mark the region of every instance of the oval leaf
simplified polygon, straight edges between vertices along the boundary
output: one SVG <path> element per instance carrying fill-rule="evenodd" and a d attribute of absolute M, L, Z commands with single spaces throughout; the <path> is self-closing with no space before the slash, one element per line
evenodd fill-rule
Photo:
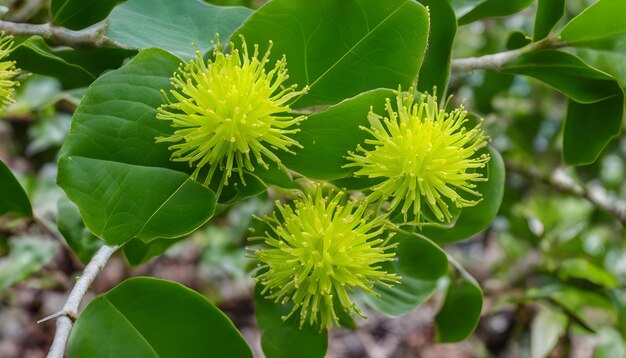
<path fill-rule="evenodd" d="M 110 12 L 119 0 L 52 0 L 50 4 L 50 9 L 53 23 L 71 29 L 76 30 L 81 29 L 98 22 L 104 19 Z"/>
<path fill-rule="evenodd" d="M 538 0 L 538 5 L 534 25 L 533 40 L 537 41 L 547 37 L 554 26 L 563 16 L 565 11 L 565 0 Z"/>
<path fill-rule="evenodd" d="M 32 210 L 30 201 L 26 193 L 23 188 L 14 176 L 8 167 L 4 162 L 0 161 L 0 189 L 1 187 L 0 196 L 0 216 L 9 213 L 11 213 L 23 216 L 31 216 Z"/>
<path fill-rule="evenodd" d="M 107 36 L 120 43 L 139 49 L 155 47 L 166 50 L 186 60 L 196 56 L 193 45 L 204 54 L 214 47 L 215 36 L 219 33 L 222 39 L 227 39 L 253 11 L 243 7 L 223 7 L 211 5 L 198 0 L 129 0 L 114 9 L 108 18 Z"/>
<path fill-rule="evenodd" d="M 601 0 L 592 5 L 569 22 L 562 31 L 560 36 L 562 40 L 574 46 L 587 47 L 604 47 L 611 44 L 617 40 L 626 37 L 626 22 L 623 21 L 623 16 L 626 11 L 626 3 L 622 0 Z"/>
<path fill-rule="evenodd" d="M 524 9 L 534 2 L 534 0 L 486 0 L 458 19 L 458 25 L 464 25 L 484 18 L 506 16 L 516 13 Z"/>
<path fill-rule="evenodd" d="M 273 41 L 271 61 L 275 61 L 285 54 L 288 62 L 289 82 L 309 86 L 310 90 L 293 105 L 301 107 L 335 103 L 363 92 L 377 88 L 397 88 L 399 84 L 408 89 L 417 75 L 425 51 L 429 25 L 428 11 L 414 0 L 389 0 L 385 1 L 371 0 L 275 0 L 268 3 L 251 16 L 235 35 L 243 34 L 248 45 L 259 44 L 261 54 L 267 49 L 269 41 Z"/>
<path fill-rule="evenodd" d="M 80 315 L 72 331 L 68 344 L 68 357 L 209 357 L 252 357 L 251 351 L 240 334 L 229 319 L 203 296 L 177 283 L 157 279 L 141 277 L 128 279 L 105 294 L 94 299 Z"/>

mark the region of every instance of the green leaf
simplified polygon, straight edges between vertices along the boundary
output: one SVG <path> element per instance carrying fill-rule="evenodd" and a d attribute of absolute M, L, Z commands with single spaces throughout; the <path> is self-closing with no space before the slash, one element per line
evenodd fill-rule
<path fill-rule="evenodd" d="M 566 331 L 568 321 L 568 317 L 560 311 L 542 303 L 539 307 L 539 312 L 534 318 L 531 324 L 531 358 L 542 358 L 547 357 L 557 344 L 559 339 Z"/>
<path fill-rule="evenodd" d="M 146 243 L 139 239 L 133 239 L 127 242 L 123 247 L 123 254 L 130 266 L 135 267 L 147 262 L 151 259 L 164 253 L 168 248 L 182 240 L 186 239 L 185 237 L 177 239 L 156 239 L 148 243 Z"/>
<path fill-rule="evenodd" d="M 57 203 L 57 224 L 59 232 L 62 234 L 72 251 L 77 257 L 82 264 L 87 264 L 96 252 L 102 245 L 102 241 L 86 229 L 77 207 L 66 197 L 61 197 Z"/>
<path fill-rule="evenodd" d="M 445 95 L 450 75 L 450 65 L 452 44 L 456 35 L 457 25 L 455 13 L 448 0 L 420 0 L 420 3 L 429 8 L 430 12 L 430 33 L 428 41 L 428 47 L 419 73 L 417 87 L 417 91 L 431 93 L 435 85 L 437 88 L 436 96 L 441 100 Z"/>
<path fill-rule="evenodd" d="M 52 260 L 58 251 L 59 245 L 54 241 L 34 236 L 21 236 L 13 237 L 9 242 L 9 255 L 0 258 L 0 293 L 12 285 L 23 280 L 40 269 Z"/>
<path fill-rule="evenodd" d="M 208 4 L 198 0 L 181 0 L 177 1 L 163 0 L 130 0 L 114 8 L 108 18 L 107 36 L 120 43 L 139 49 L 144 49 L 154 47 L 164 49 L 185 60 L 195 57 L 195 50 L 192 44 L 204 54 L 208 52 L 214 47 L 215 35 L 219 32 L 221 39 L 226 39 L 251 15 L 252 10 L 242 7 L 221 7 Z"/>
<path fill-rule="evenodd" d="M 106 17 L 119 0 L 52 0 L 50 4 L 50 10 L 52 17 L 52 22 L 56 25 L 62 26 L 70 29 L 77 30 L 81 29 L 98 22 L 102 20 Z"/>
<path fill-rule="evenodd" d="M 563 17 L 565 10 L 565 0 L 538 0 L 537 12 L 535 18 L 533 36 L 534 41 L 538 41 L 548 36 L 550 32 L 558 21 Z"/>
<path fill-rule="evenodd" d="M 449 0 L 450 3 L 458 19 L 469 12 L 481 3 L 487 0 Z"/>
<path fill-rule="evenodd" d="M 592 5 L 569 22 L 562 31 L 560 36 L 562 41 L 566 42 L 573 46 L 584 47 L 602 48 L 613 44 L 615 40 L 626 37 L 626 24 L 623 20 L 623 14 L 626 13 L 626 2 L 619 0 L 601 0 Z"/>
<path fill-rule="evenodd" d="M 309 86 L 309 92 L 293 104 L 297 107 L 331 104 L 375 88 L 396 88 L 401 84 L 406 90 L 416 78 L 425 51 L 429 25 L 428 11 L 414 0 L 389 0 L 385 1 L 371 0 L 275 0 L 268 3 L 252 15 L 234 35 L 243 34 L 248 45 L 258 44 L 262 54 L 267 48 L 269 41 L 274 41 L 270 61 L 275 61 L 285 54 L 288 62 L 289 82 Z"/>
<path fill-rule="evenodd" d="M 110 245 L 122 244 L 133 238 L 139 238 L 147 243 L 156 238 L 175 238 L 189 233 L 207 221 L 214 214 L 215 196 L 211 190 L 190 180 L 186 172 L 191 168 L 170 161 L 170 154 L 167 145 L 155 145 L 155 137 L 168 135 L 172 130 L 168 123 L 156 119 L 156 108 L 164 102 L 159 89 L 169 89 L 169 77 L 177 67 L 179 59 L 161 50 L 151 49 L 141 52 L 127 65 L 118 70 L 110 72 L 101 77 L 88 89 L 74 115 L 72 129 L 63 147 L 59 165 L 58 184 L 78 207 L 87 228 Z"/>
<path fill-rule="evenodd" d="M 449 227 L 425 226 L 418 233 L 427 237 L 439 244 L 448 243 L 465 239 L 470 237 L 484 230 L 490 226 L 498 213 L 504 192 L 505 176 L 505 172 L 504 163 L 499 153 L 494 149 L 490 147 L 489 152 L 491 157 L 485 175 L 489 181 L 478 183 L 476 190 L 483 195 L 482 200 L 475 206 L 462 209 L 460 214 L 456 221 Z"/>
<path fill-rule="evenodd" d="M 561 262 L 557 271 L 558 276 L 563 280 L 572 279 L 576 279 L 585 280 L 604 287 L 609 288 L 617 287 L 619 283 L 612 275 L 605 270 L 597 266 L 582 258 L 570 258 Z"/>
<path fill-rule="evenodd" d="M 443 305 L 435 318 L 436 326 L 436 336 L 437 342 L 446 343 L 458 342 L 463 340 L 469 336 L 473 332 L 477 325 L 480 318 L 483 301 L 483 295 L 480 287 L 473 277 L 462 268 L 457 266 L 460 276 L 450 282 L 446 296 Z"/>
<path fill-rule="evenodd" d="M 180 357 L 252 357 L 252 352 L 232 323 L 223 313 L 200 294 L 177 283 L 151 278 L 141 277 L 128 279 L 105 294 L 94 299 L 80 315 L 71 333 L 68 343 L 68 357 Z"/>
<path fill-rule="evenodd" d="M 529 44 L 533 40 L 527 36 L 525 32 L 521 31 L 514 31 L 510 33 L 505 46 L 507 50 L 511 50 L 521 48 Z"/>
<path fill-rule="evenodd" d="M 534 0 L 486 0 L 458 19 L 458 25 L 465 25 L 484 18 L 506 16 L 516 13 L 524 9 L 534 2 Z"/>
<path fill-rule="evenodd" d="M 594 103 L 621 94 L 621 89 L 613 77 L 586 64 L 579 58 L 568 53 L 554 50 L 543 50 L 525 53 L 514 62 L 503 67 L 502 71 L 506 73 L 529 76 L 539 80 L 569 97 L 580 103 Z"/>
<path fill-rule="evenodd" d="M 9 213 L 16 214 L 22 216 L 31 216 L 32 210 L 30 201 L 26 193 L 23 188 L 14 176 L 8 167 L 4 162 L 0 161 L 0 186 L 2 194 L 0 197 L 0 216 Z"/>
<path fill-rule="evenodd" d="M 622 121 L 624 114 L 624 95 L 622 94 L 597 102 L 589 104 L 582 104 L 570 99 L 568 103 L 567 115 L 563 132 L 563 156 L 566 163 L 572 165 L 583 165 L 593 163 L 612 139 L 618 137 L 620 133 Z"/>
<path fill-rule="evenodd" d="M 391 265 L 384 267 L 388 270 L 395 272 L 401 277 L 401 282 L 391 287 L 376 285 L 375 290 L 381 297 L 375 297 L 364 293 L 362 297 L 368 304 L 387 316 L 396 317 L 404 315 L 423 303 L 437 291 L 437 280 L 447 273 L 448 267 L 447 255 L 440 248 L 429 240 L 410 233 L 400 232 L 392 239 L 400 244 L 396 250 L 397 260 Z"/>
<path fill-rule="evenodd" d="M 346 100 L 322 112 L 311 115 L 305 121 L 300 124 L 300 132 L 292 136 L 304 147 L 293 149 L 296 154 L 282 153 L 278 154 L 282 162 L 290 169 L 312 178 L 326 180 L 342 178 L 353 172 L 354 168 L 341 168 L 348 162 L 345 158 L 349 151 L 355 151 L 358 144 L 362 143 L 369 135 L 358 126 L 370 126 L 367 117 L 371 107 L 376 113 L 383 113 L 385 99 L 395 97 L 394 91 L 385 89 L 377 89 Z"/>
<path fill-rule="evenodd" d="M 289 358 L 293 357 L 306 358 L 315 358 L 324 357 L 326 353 L 328 345 L 328 334 L 326 330 L 319 331 L 319 328 L 304 324 L 300 330 L 299 325 L 298 315 L 291 316 L 287 321 L 283 321 L 282 317 L 288 314 L 291 310 L 291 306 L 287 304 L 281 304 L 265 299 L 260 293 L 261 288 L 257 285 L 255 292 L 256 316 L 257 322 L 261 331 L 261 342 L 263 351 L 268 358 Z"/>

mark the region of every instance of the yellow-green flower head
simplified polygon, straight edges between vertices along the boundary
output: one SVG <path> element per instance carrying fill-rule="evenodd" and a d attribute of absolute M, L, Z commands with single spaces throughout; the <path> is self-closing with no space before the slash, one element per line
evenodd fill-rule
<path fill-rule="evenodd" d="M 372 128 L 361 127 L 374 137 L 365 141 L 369 148 L 358 146 L 356 152 L 349 152 L 347 157 L 350 162 L 346 167 L 357 167 L 355 175 L 382 179 L 382 182 L 372 187 L 371 201 L 382 200 L 390 200 L 390 211 L 400 208 L 406 222 L 408 214 L 412 212 L 418 225 L 427 221 L 422 212 L 427 206 L 439 222 L 448 222 L 452 217 L 449 208 L 450 203 L 459 208 L 476 205 L 481 199 L 481 194 L 475 190 L 476 186 L 475 182 L 486 180 L 477 169 L 483 168 L 490 159 L 488 155 L 477 155 L 476 152 L 487 144 L 487 138 L 479 125 L 467 130 L 465 126 L 467 112 L 461 107 L 449 112 L 439 108 L 436 97 L 424 94 L 415 102 L 412 88 L 404 95 L 399 89 L 396 93 L 396 109 L 392 105 L 391 100 L 387 99 L 385 107 L 388 117 L 383 117 L 370 111 L 368 117 Z"/>
<path fill-rule="evenodd" d="M 338 323 L 337 311 L 341 310 L 349 314 L 354 312 L 362 316 L 361 312 L 351 300 L 348 293 L 357 288 L 376 296 L 372 288 L 376 282 L 389 286 L 400 279 L 396 274 L 385 271 L 380 265 L 384 262 L 394 260 L 395 253 L 391 250 L 396 244 L 388 244 L 391 236 L 384 233 L 385 218 L 366 215 L 367 202 L 357 203 L 346 199 L 345 194 L 340 192 L 324 197 L 319 186 L 314 196 L 308 195 L 294 201 L 293 208 L 276 202 L 280 217 L 275 214 L 265 218 L 272 232 L 266 232 L 265 242 L 270 248 L 257 250 L 255 254 L 260 262 L 259 274 L 254 278 L 263 286 L 262 294 L 267 298 L 283 303 L 292 302 L 294 306 L 291 312 L 282 319 L 287 319 L 299 311 L 301 328 L 308 318 L 309 324 L 324 329 Z"/>
<path fill-rule="evenodd" d="M 4 36 L 4 33 L 0 33 L 0 110 L 3 110 L 8 105 L 14 102 L 13 96 L 15 91 L 15 87 L 19 86 L 19 83 L 13 79 L 20 73 L 20 69 L 15 67 L 16 61 L 3 61 L 3 59 L 9 55 L 13 51 L 13 36 Z"/>
<path fill-rule="evenodd" d="M 208 185 L 217 168 L 225 171 L 220 185 L 227 184 L 233 171 L 238 172 L 243 183 L 243 170 L 254 171 L 253 161 L 264 167 L 268 167 L 263 157 L 280 164 L 279 159 L 271 149 L 291 152 L 289 146 L 300 147 L 299 143 L 287 135 L 300 131 L 295 126 L 306 117 L 290 117 L 289 102 L 308 91 L 306 87 L 300 91 L 295 91 L 297 85 L 283 86 L 284 82 L 288 79 L 286 58 L 277 61 L 271 70 L 266 71 L 265 67 L 269 60 L 271 45 L 263 57 L 258 59 L 258 46 L 254 45 L 254 51 L 251 57 L 242 36 L 242 51 L 233 47 L 232 53 L 225 54 L 218 42 L 214 54 L 214 60 L 204 61 L 199 50 L 196 57 L 175 72 L 171 80 L 173 88 L 168 97 L 165 93 L 166 103 L 158 109 L 157 118 L 170 121 L 176 130 L 170 137 L 158 137 L 156 142 L 171 142 L 172 160 L 186 162 L 195 167 L 192 177 L 196 181 L 203 167 L 210 166 L 203 184 Z"/>

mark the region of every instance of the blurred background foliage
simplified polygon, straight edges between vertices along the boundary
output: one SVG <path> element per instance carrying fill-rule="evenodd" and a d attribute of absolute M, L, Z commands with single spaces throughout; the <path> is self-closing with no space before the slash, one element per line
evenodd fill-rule
<path fill-rule="evenodd" d="M 452 74 L 448 91 L 454 102 L 483 117 L 485 129 L 507 164 L 507 179 L 504 200 L 497 219 L 489 229 L 468 240 L 445 247 L 480 283 L 486 298 L 480 326 L 468 341 L 439 347 L 433 343 L 433 317 L 439 297 L 404 318 L 390 321 L 369 312 L 373 319 L 360 323 L 358 333 L 338 328 L 331 337 L 329 356 L 460 357 L 626 357 L 626 236 L 624 228 L 626 205 L 626 139 L 623 135 L 611 142 L 592 166 L 564 167 L 561 152 L 562 121 L 567 106 L 565 97 L 537 81 L 524 77 L 487 71 Z M 35 222 L 17 217 L 0 217 L 0 357 L 44 357 L 53 331 L 53 324 L 36 325 L 32 322 L 53 312 L 60 305 L 76 271 L 99 246 L 72 214 L 75 210 L 55 183 L 57 153 L 70 127 L 72 113 L 86 88 L 69 89 L 57 78 L 24 74 L 14 102 L 0 121 L 0 158 L 13 169 L 32 201 Z M 117 256 L 93 286 L 101 293 L 127 277 L 144 274 L 175 280 L 198 290 L 226 311 L 258 351 L 251 298 L 250 260 L 246 259 L 244 247 L 249 228 L 260 223 L 249 218 L 251 214 L 262 216 L 271 210 L 274 192 L 250 199 L 225 211 L 188 239 L 169 241 L 160 248 L 165 254 L 133 269 Z M 536 3 L 512 16 L 487 19 L 459 27 L 453 47 L 453 58 L 484 55 L 524 46 L 532 36 Z M 5 20 L 44 22 L 47 15 L 41 0 L 2 1 Z M 590 63 L 619 77 L 625 87 L 626 62 L 585 51 L 577 52 Z M 566 15 L 556 24 L 558 29 L 594 1 L 568 0 Z M 259 7 L 265 1 L 239 0 L 214 0 L 211 4 Z M 77 257 L 59 240 L 78 241 L 87 249 Z M 130 263 L 141 264 L 143 257 L 125 257 Z M 618 211 L 601 207 L 607 199 Z M 459 9 L 465 2 L 456 0 Z"/>

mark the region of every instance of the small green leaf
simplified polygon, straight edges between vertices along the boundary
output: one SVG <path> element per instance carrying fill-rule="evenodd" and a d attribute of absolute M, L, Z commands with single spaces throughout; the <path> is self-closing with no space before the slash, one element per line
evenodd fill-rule
<path fill-rule="evenodd" d="M 505 176 L 505 172 L 504 163 L 499 153 L 494 149 L 490 147 L 489 152 L 491 157 L 485 175 L 489 181 L 478 183 L 476 190 L 482 194 L 482 200 L 475 206 L 462 209 L 460 214 L 456 221 L 449 227 L 426 226 L 421 230 L 416 232 L 433 240 L 439 244 L 448 243 L 465 239 L 470 237 L 484 230 L 490 226 L 498 213 L 504 192 Z"/>
<path fill-rule="evenodd" d="M 80 315 L 71 333 L 68 344 L 68 357 L 189 357 L 252 357 L 251 351 L 240 334 L 229 319 L 203 296 L 177 283 L 151 278 L 141 277 L 128 279 L 105 294 L 94 299 Z"/>
<path fill-rule="evenodd" d="M 542 303 L 539 307 L 539 312 L 534 318 L 531 325 L 531 358 L 542 358 L 547 357 L 557 344 L 560 337 L 564 334 L 567 327 L 568 317 L 560 311 Z"/>
<path fill-rule="evenodd" d="M 57 203 L 57 223 L 58 229 L 65 239 L 67 243 L 82 264 L 87 264 L 93 256 L 103 244 L 101 240 L 86 229 L 77 207 L 66 197 L 61 197 Z"/>
<path fill-rule="evenodd" d="M 610 46 L 618 40 L 626 37 L 626 24 L 623 20 L 623 14 L 626 13 L 626 3 L 622 0 L 601 0 L 592 5 L 569 22 L 562 31 L 560 36 L 562 40 L 573 46 L 583 47 L 602 48 Z"/>
<path fill-rule="evenodd" d="M 548 36 L 550 32 L 558 21 L 563 17 L 565 10 L 565 0 L 538 0 L 537 12 L 535 18 L 533 36 L 534 41 L 538 41 Z"/>
<path fill-rule="evenodd" d="M 242 7 L 221 7 L 208 4 L 198 0 L 130 0 L 114 8 L 108 18 L 107 36 L 120 43 L 139 49 L 144 49 L 154 47 L 163 49 L 185 60 L 195 57 L 195 50 L 193 45 L 204 54 L 213 49 L 216 33 L 223 39 L 228 39 L 233 32 L 251 15 L 252 10 Z"/>
<path fill-rule="evenodd" d="M 455 13 L 448 0 L 420 0 L 420 3 L 429 8 L 430 12 L 430 33 L 428 41 L 428 47 L 419 73 L 417 87 L 417 91 L 432 93 L 433 87 L 437 87 L 436 95 L 440 100 L 444 99 L 450 75 L 450 65 L 452 44 L 456 35 L 457 25 Z"/>
<path fill-rule="evenodd" d="M 119 0 L 52 0 L 50 4 L 50 10 L 52 17 L 52 22 L 56 25 L 62 26 L 70 29 L 77 30 L 81 29 L 98 22 L 104 19 L 114 7 Z"/>
<path fill-rule="evenodd" d="M 621 94 L 621 89 L 613 77 L 586 64 L 579 58 L 568 53 L 554 50 L 542 50 L 525 53 L 514 62 L 503 67 L 502 71 L 506 73 L 529 76 L 539 80 L 569 97 L 580 103 L 593 103 Z"/>
<path fill-rule="evenodd" d="M 619 95 L 597 102 L 589 104 L 582 104 L 570 99 L 568 103 L 567 115 L 563 132 L 563 153 L 564 161 L 571 165 L 582 165 L 594 163 L 602 151 L 612 139 L 618 137 L 620 133 L 622 121 L 624 114 L 624 95 L 620 93 Z"/>
<path fill-rule="evenodd" d="M 363 92 L 378 88 L 396 88 L 400 85 L 407 89 L 416 78 L 425 51 L 429 25 L 427 9 L 414 0 L 341 0 L 274 0 L 266 4 L 249 18 L 235 35 L 243 34 L 248 45 L 258 44 L 262 54 L 267 48 L 269 41 L 274 41 L 270 61 L 274 61 L 286 55 L 291 83 L 309 86 L 309 92 L 298 100 L 293 106 L 302 107 L 335 103 Z"/>
<path fill-rule="evenodd" d="M 31 216 L 32 212 L 31 203 L 26 193 L 23 188 L 14 176 L 8 167 L 4 162 L 0 161 L 0 186 L 2 195 L 0 197 L 0 216 L 9 213 L 16 214 L 22 216 Z"/>
<path fill-rule="evenodd" d="M 448 271 L 448 262 L 446 254 L 436 245 L 429 240 L 410 233 L 400 232 L 392 239 L 399 244 L 396 250 L 397 259 L 393 264 L 384 268 L 397 273 L 401 278 L 400 282 L 392 287 L 388 287 L 381 285 L 376 285 L 375 290 L 381 297 L 375 297 L 364 293 L 362 297 L 368 304 L 387 316 L 396 317 L 404 315 L 423 303 L 437 291 L 437 280 L 443 276 Z"/>
<path fill-rule="evenodd" d="M 506 16 L 516 13 L 524 9 L 534 2 L 534 0 L 486 0 L 478 5 L 458 19 L 458 25 L 465 25 L 484 18 Z"/>
<path fill-rule="evenodd" d="M 325 180 L 342 178 L 353 172 L 354 168 L 342 168 L 343 165 L 348 163 L 346 157 L 349 151 L 355 151 L 357 146 L 362 143 L 368 136 L 367 132 L 359 128 L 359 126 L 370 126 L 367 117 L 371 107 L 376 113 L 383 113 L 385 99 L 395 97 L 393 90 L 377 89 L 346 100 L 322 112 L 311 115 L 299 126 L 300 132 L 292 136 L 304 147 L 293 149 L 296 154 L 282 153 L 278 154 L 284 164 L 290 169 L 312 178 Z"/>
<path fill-rule="evenodd" d="M 558 276 L 563 280 L 574 279 L 586 280 L 600 286 L 611 288 L 618 286 L 619 282 L 609 273 L 605 270 L 597 266 L 582 258 L 570 258 L 561 262 L 557 271 Z"/>
<path fill-rule="evenodd" d="M 51 261 L 59 250 L 59 245 L 54 241 L 34 236 L 16 236 L 9 240 L 9 255 L 0 258 L 0 291 L 3 291 L 10 286 L 23 280 L 40 269 Z"/>
<path fill-rule="evenodd" d="M 529 44 L 533 40 L 527 36 L 525 32 L 521 31 L 514 31 L 510 33 L 505 46 L 507 50 L 511 50 L 521 48 Z"/>
<path fill-rule="evenodd" d="M 465 339 L 473 332 L 477 325 L 480 318 L 483 302 L 483 295 L 480 287 L 473 277 L 458 265 L 457 268 L 461 276 L 451 280 L 443 305 L 435 318 L 436 326 L 436 338 L 438 342 L 445 343 L 459 342 Z"/>
<path fill-rule="evenodd" d="M 289 358 L 293 357 L 306 358 L 315 358 L 324 357 L 326 353 L 328 345 L 328 334 L 326 330 L 319 331 L 319 328 L 311 326 L 305 323 L 300 329 L 299 327 L 298 314 L 285 321 L 281 318 L 290 312 L 292 306 L 273 302 L 266 299 L 260 294 L 260 288 L 258 284 L 255 290 L 256 317 L 261 332 L 261 342 L 263 351 L 268 358 Z"/>

